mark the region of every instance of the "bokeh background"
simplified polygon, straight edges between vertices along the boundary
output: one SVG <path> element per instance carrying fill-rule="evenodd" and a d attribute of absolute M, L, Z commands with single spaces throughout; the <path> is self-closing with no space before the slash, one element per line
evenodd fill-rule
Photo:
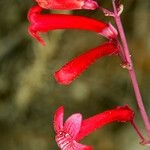
<path fill-rule="evenodd" d="M 82 53 L 104 42 L 106 39 L 96 34 L 89 31 L 69 30 L 63 30 L 51 31 L 42 35 L 47 44 L 44 48 L 34 39 L 30 37 L 27 31 L 28 26 L 27 13 L 31 6 L 35 5 L 34 0 L 0 0 L 0 11 L 0 150 L 59 150 L 54 139 L 55 134 L 53 128 L 53 117 L 56 110 L 61 105 L 65 105 L 65 118 L 71 114 L 77 112 L 82 112 L 84 119 L 108 109 L 111 109 L 119 105 L 129 104 L 134 110 L 136 114 L 136 122 L 146 136 L 141 117 L 136 103 L 132 86 L 128 74 L 127 70 L 120 67 L 120 60 L 114 56 L 108 57 L 98 60 L 75 81 L 70 86 L 65 86 L 57 84 L 52 74 L 68 61 Z M 134 63 L 138 81 L 146 109 L 150 117 L 150 28 L 150 0 L 124 0 L 124 10 L 122 18 L 126 33 L 129 46 Z M 92 133 L 81 142 L 87 145 L 93 145 L 94 150 L 148 150 L 150 147 L 138 145 L 139 139 L 130 124 L 126 123 L 112 123 Z M 86 16 L 107 22 L 111 21 L 114 25 L 112 18 L 108 17 L 104 17 L 103 13 L 99 11 L 76 10 L 74 11 L 49 11 L 46 13 L 67 13 Z M 100 0 L 100 4 L 107 8 L 111 9 L 111 1 L 104 1 Z"/>

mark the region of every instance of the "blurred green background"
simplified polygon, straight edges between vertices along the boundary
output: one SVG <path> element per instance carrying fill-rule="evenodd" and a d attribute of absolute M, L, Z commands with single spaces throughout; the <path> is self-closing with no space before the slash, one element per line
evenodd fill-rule
<path fill-rule="evenodd" d="M 52 74 L 68 61 L 82 53 L 103 43 L 106 39 L 96 34 L 89 31 L 69 30 L 64 30 L 50 31 L 42 36 L 47 44 L 44 48 L 34 39 L 30 37 L 27 31 L 28 26 L 27 13 L 31 6 L 35 5 L 34 0 L 0 0 L 0 11 L 0 150 L 59 150 L 54 139 L 55 134 L 53 128 L 53 117 L 56 110 L 61 105 L 65 105 L 65 118 L 73 113 L 78 112 L 82 113 L 84 119 L 108 109 L 111 109 L 119 105 L 129 104 L 134 110 L 136 114 L 136 122 L 146 136 L 143 124 L 135 99 L 133 89 L 129 78 L 127 70 L 120 67 L 120 60 L 114 56 L 104 58 L 97 61 L 69 86 L 65 86 L 57 84 Z M 150 0 L 124 0 L 124 11 L 122 15 L 123 24 L 125 28 L 128 42 L 135 67 L 136 72 L 139 85 L 147 112 L 150 116 L 150 54 Z M 93 145 L 94 150 L 148 150 L 150 147 L 138 145 L 139 139 L 130 124 L 126 123 L 112 123 L 92 133 L 81 142 L 87 145 Z M 114 25 L 112 18 L 104 17 L 103 13 L 99 11 L 76 10 L 74 11 L 48 11 L 51 13 L 69 13 L 86 16 L 107 22 L 111 21 Z M 107 8 L 111 9 L 111 1 L 101 1 L 99 2 Z"/>

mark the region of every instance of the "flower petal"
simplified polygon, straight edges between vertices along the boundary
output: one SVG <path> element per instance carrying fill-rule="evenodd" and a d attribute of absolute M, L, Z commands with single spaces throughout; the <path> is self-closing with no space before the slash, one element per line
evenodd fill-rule
<path fill-rule="evenodd" d="M 78 141 L 80 140 L 98 128 L 99 128 L 109 123 L 117 121 L 120 122 L 128 122 L 133 120 L 134 118 L 134 113 L 126 104 L 125 106 L 121 106 L 114 109 L 105 111 L 101 113 L 89 118 L 82 121 L 82 123 L 80 131 L 76 137 L 76 139 L 74 140 Z"/>
<path fill-rule="evenodd" d="M 71 115 L 66 121 L 64 124 L 64 132 L 69 134 L 72 138 L 73 140 L 79 132 L 80 130 L 82 119 L 82 115 L 78 113 Z"/>
<path fill-rule="evenodd" d="M 63 106 L 59 107 L 56 111 L 56 112 L 54 116 L 54 128 L 56 132 L 57 133 L 58 133 L 63 130 L 63 123 L 64 111 L 64 107 Z"/>
<path fill-rule="evenodd" d="M 46 32 L 50 30 L 61 29 L 76 29 L 93 31 L 98 33 L 109 39 L 116 38 L 117 34 L 117 32 L 115 28 L 110 24 L 106 24 L 106 23 L 89 18 L 81 16 L 70 15 L 64 14 L 41 14 L 41 10 L 43 9 L 38 6 L 33 6 L 30 10 L 28 14 L 28 19 L 31 24 L 28 29 L 30 35 L 38 40 L 41 44 L 45 45 L 44 41 L 39 37 L 38 32 Z"/>
<path fill-rule="evenodd" d="M 89 9 L 93 10 L 97 8 L 98 6 L 97 2 L 96 2 L 92 0 L 36 0 L 38 3 L 40 7 L 47 9 L 63 10 L 67 10 L 80 9 Z"/>
<path fill-rule="evenodd" d="M 85 69 L 97 59 L 102 57 L 103 56 L 111 54 L 117 52 L 118 49 L 116 45 L 112 43 L 108 42 L 109 43 L 106 43 L 93 49 L 86 52 L 77 57 L 63 66 L 60 70 L 55 73 L 55 78 L 60 84 L 64 84 L 65 85 L 69 84 L 79 76 Z"/>
<path fill-rule="evenodd" d="M 99 7 L 97 2 L 92 0 L 83 0 L 85 1 L 83 7 L 82 5 L 82 9 L 87 9 L 94 10 L 98 8 Z"/>
<path fill-rule="evenodd" d="M 62 137 L 58 139 L 56 137 L 56 141 L 58 145 L 61 150 L 92 150 L 92 147 L 91 146 L 87 146 L 76 142 L 75 140 L 71 140 L 68 138 L 69 139 L 65 138 L 65 137 L 66 136 Z"/>

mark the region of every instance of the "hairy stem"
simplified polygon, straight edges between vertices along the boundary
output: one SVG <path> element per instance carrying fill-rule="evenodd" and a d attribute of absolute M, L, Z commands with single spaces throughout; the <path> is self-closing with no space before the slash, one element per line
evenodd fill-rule
<path fill-rule="evenodd" d="M 123 48 L 127 62 L 129 67 L 128 68 L 129 73 L 130 77 L 130 79 L 131 79 L 135 94 L 138 106 L 142 116 L 144 122 L 145 128 L 146 126 L 147 134 L 150 141 L 150 123 L 146 112 L 145 109 L 142 99 L 139 89 L 135 73 L 133 66 L 133 65 L 130 55 L 128 46 L 125 35 L 121 20 L 121 19 L 117 11 L 116 4 L 115 5 L 115 0 L 112 0 L 113 7 L 114 11 L 114 16 L 116 24 L 117 25 L 120 36 L 122 42 Z"/>

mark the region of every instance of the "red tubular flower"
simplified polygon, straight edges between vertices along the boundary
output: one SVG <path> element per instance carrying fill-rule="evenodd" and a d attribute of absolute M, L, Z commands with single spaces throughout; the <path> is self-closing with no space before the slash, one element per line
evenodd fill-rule
<path fill-rule="evenodd" d="M 97 8 L 98 8 L 98 6 L 97 2 L 96 2 L 92 0 L 35 0 L 38 2 L 39 6 L 45 9 L 49 9 L 62 10 L 67 10 L 82 9 L 88 9 L 93 10 Z"/>
<path fill-rule="evenodd" d="M 134 116 L 134 112 L 126 105 L 127 106 L 118 107 L 114 109 L 105 111 L 105 112 L 98 114 L 92 117 L 82 121 L 82 115 L 79 113 L 74 114 L 69 117 L 65 122 L 63 125 L 64 109 L 64 107 L 63 106 L 58 109 L 55 114 L 54 119 L 54 128 L 56 132 L 56 136 L 55 138 L 58 145 L 61 150 L 91 150 L 92 148 L 91 146 L 87 146 L 79 143 L 77 142 L 82 139 L 86 136 L 91 133 L 98 128 L 99 128 L 106 124 L 117 121 L 120 122 L 128 122 L 133 120 Z"/>
<path fill-rule="evenodd" d="M 82 54 L 76 58 L 69 62 L 65 65 L 58 71 L 55 73 L 55 77 L 57 81 L 61 84 L 69 84 L 75 79 L 91 64 L 97 59 L 102 57 L 108 55 L 115 53 L 118 51 L 118 48 L 116 44 L 109 42 L 108 42 L 104 44 L 88 51 Z"/>
<path fill-rule="evenodd" d="M 28 29 L 29 32 L 31 36 L 37 39 L 41 44 L 45 45 L 44 41 L 42 40 L 38 34 L 38 32 L 46 32 L 50 30 L 61 29 L 73 29 L 88 30 L 96 32 L 106 37 L 107 38 L 116 38 L 117 34 L 117 32 L 115 28 L 110 24 L 107 24 L 96 20 L 81 16 L 68 15 L 64 14 L 41 14 L 42 8 L 38 6 L 33 6 L 30 10 L 28 14 L 28 17 L 29 21 L 31 24 Z"/>

